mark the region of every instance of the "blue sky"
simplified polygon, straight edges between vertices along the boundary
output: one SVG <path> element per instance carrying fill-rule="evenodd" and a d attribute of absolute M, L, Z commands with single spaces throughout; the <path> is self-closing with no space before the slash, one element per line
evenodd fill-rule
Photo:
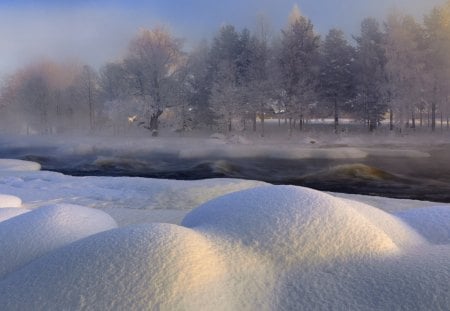
<path fill-rule="evenodd" d="M 157 24 L 167 25 L 175 34 L 188 38 L 188 44 L 204 37 L 212 36 L 220 26 L 226 23 L 235 24 L 238 28 L 253 27 L 257 14 L 262 13 L 269 17 L 274 31 L 278 31 L 285 25 L 289 12 L 294 4 L 298 4 L 303 14 L 311 18 L 318 32 L 324 34 L 332 27 L 339 27 L 349 34 L 357 34 L 360 21 L 365 17 L 372 16 L 382 19 L 387 12 L 394 8 L 414 15 L 420 18 L 435 5 L 443 3 L 443 0 L 300 0 L 229 0 L 225 1 L 203 0 L 72 0 L 68 1 L 56 0 L 0 0 L 0 75 L 9 72 L 39 57 L 44 57 L 60 60 L 71 59 L 96 65 L 121 57 L 125 50 L 129 39 L 142 27 L 151 27 Z"/>

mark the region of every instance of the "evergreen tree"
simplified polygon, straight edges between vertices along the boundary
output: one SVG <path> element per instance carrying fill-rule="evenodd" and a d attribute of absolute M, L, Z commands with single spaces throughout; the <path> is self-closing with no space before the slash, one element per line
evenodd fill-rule
<path fill-rule="evenodd" d="M 354 96 L 354 64 L 355 50 L 346 40 L 342 31 L 337 29 L 331 29 L 327 35 L 323 44 L 322 51 L 320 77 L 320 89 L 322 96 L 327 103 L 331 104 L 334 118 L 334 128 L 336 134 L 338 131 L 340 110 L 348 109 L 348 103 Z"/>
<path fill-rule="evenodd" d="M 357 91 L 358 100 L 360 105 L 358 111 L 360 115 L 367 123 L 369 130 L 372 131 L 377 128 L 380 122 L 384 117 L 387 107 L 386 97 L 383 88 L 386 82 L 386 75 L 385 68 L 386 60 L 383 45 L 383 35 L 380 30 L 379 24 L 374 18 L 365 18 L 361 24 L 361 33 L 359 37 L 355 38 L 357 43 L 356 65 Z"/>
<path fill-rule="evenodd" d="M 309 104 L 315 100 L 316 94 L 319 48 L 319 42 L 320 38 L 314 31 L 312 22 L 307 18 L 301 15 L 297 6 L 294 6 L 290 16 L 287 28 L 282 31 L 279 59 L 280 72 L 283 88 L 287 98 L 287 104 L 286 111 L 290 119 L 294 118 L 298 116 L 300 124 L 302 130 L 305 117 L 308 111 Z M 290 133 L 292 130 L 292 126 L 290 126 Z"/>
<path fill-rule="evenodd" d="M 212 126 L 214 117 L 212 109 L 211 109 L 209 100 L 211 95 L 212 83 L 212 73 L 209 69 L 208 59 L 210 51 L 209 45 L 206 41 L 202 41 L 199 45 L 195 47 L 188 57 L 186 68 L 188 73 L 185 82 L 187 84 L 188 92 L 187 102 L 189 103 L 189 109 L 191 109 L 192 115 L 192 127 Z"/>

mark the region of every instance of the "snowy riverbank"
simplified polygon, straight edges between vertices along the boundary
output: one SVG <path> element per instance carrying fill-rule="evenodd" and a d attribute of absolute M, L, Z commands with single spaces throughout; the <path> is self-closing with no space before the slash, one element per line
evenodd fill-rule
<path fill-rule="evenodd" d="M 450 264 L 450 205 L 427 202 L 325 193 L 300 187 L 288 186 L 274 186 L 261 182 L 232 179 L 215 179 L 195 181 L 158 180 L 141 178 L 109 177 L 73 177 L 53 172 L 39 171 L 39 165 L 27 162 L 0 160 L 0 264 L 0 300 L 7 310 L 92 309 L 208 309 L 223 310 L 326 309 L 381 310 L 401 308 L 419 310 L 442 309 L 450 304 Z"/>

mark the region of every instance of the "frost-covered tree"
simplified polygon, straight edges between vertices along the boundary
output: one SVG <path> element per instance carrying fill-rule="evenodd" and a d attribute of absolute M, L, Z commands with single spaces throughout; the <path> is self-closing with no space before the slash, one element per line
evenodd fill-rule
<path fill-rule="evenodd" d="M 209 62 L 210 77 L 213 82 L 210 97 L 211 108 L 214 113 L 216 122 L 221 130 L 231 131 L 234 118 L 244 121 L 247 101 L 245 92 L 243 90 L 249 79 L 249 59 L 250 55 L 249 48 L 250 35 L 246 29 L 240 34 L 235 30 L 234 26 L 228 25 L 221 28 L 217 36 L 214 38 L 210 53 Z"/>
<path fill-rule="evenodd" d="M 174 38 L 165 28 L 155 28 L 151 30 L 143 29 L 131 42 L 124 62 L 130 89 L 133 96 L 144 104 L 145 108 L 143 112 L 145 122 L 144 126 L 156 134 L 158 129 L 159 118 L 167 107 L 172 105 L 168 100 L 172 91 L 173 79 L 175 74 L 183 63 L 182 43 L 181 40 Z"/>
<path fill-rule="evenodd" d="M 101 92 L 101 96 L 104 102 L 117 100 L 125 97 L 129 95 L 128 83 L 127 78 L 126 72 L 123 64 L 118 62 L 114 63 L 110 62 L 101 67 L 99 71 L 99 84 Z"/>
<path fill-rule="evenodd" d="M 202 41 L 189 53 L 186 65 L 186 73 L 184 81 L 184 87 L 186 91 L 186 102 L 189 108 L 187 108 L 192 119 L 192 127 L 208 127 L 212 126 L 214 117 L 213 112 L 210 106 L 210 98 L 213 81 L 212 80 L 213 73 L 209 68 L 209 59 L 210 48 L 207 41 Z"/>
<path fill-rule="evenodd" d="M 99 96 L 101 99 L 100 109 L 102 118 L 104 122 L 114 129 L 114 132 L 119 132 L 118 128 L 128 123 L 138 122 L 137 116 L 142 112 L 144 108 L 140 107 L 132 100 L 131 91 L 129 85 L 128 77 L 124 67 L 124 64 L 120 62 L 110 62 L 102 66 L 99 71 Z M 129 117 L 131 121 L 127 121 Z"/>
<path fill-rule="evenodd" d="M 321 51 L 320 85 L 320 89 L 322 96 L 327 103 L 331 104 L 334 118 L 334 129 L 336 134 L 338 131 L 340 110 L 348 109 L 350 100 L 354 97 L 354 70 L 355 50 L 347 41 L 343 32 L 337 29 L 331 29 L 324 40 Z"/>
<path fill-rule="evenodd" d="M 442 118 L 443 111 L 450 110 L 447 108 L 449 95 L 449 90 L 448 86 L 450 82 L 450 60 L 448 56 L 450 52 L 450 1 L 446 1 L 444 5 L 434 8 L 429 15 L 426 16 L 424 21 L 425 29 L 425 40 L 427 48 L 427 54 L 425 60 L 425 70 L 427 73 L 427 77 L 425 85 L 427 95 L 426 99 L 431 115 L 431 129 L 435 132 L 437 115 L 439 109 Z"/>
<path fill-rule="evenodd" d="M 78 106 L 81 110 L 87 111 L 89 122 L 89 128 L 92 132 L 96 126 L 96 119 L 99 112 L 98 102 L 99 100 L 99 77 L 97 72 L 91 67 L 85 64 L 80 70 L 75 79 L 73 83 L 73 87 L 76 94 L 77 99 L 79 103 Z M 82 109 L 83 105 L 87 108 Z"/>
<path fill-rule="evenodd" d="M 393 129 L 394 116 L 398 127 L 404 128 L 408 125 L 415 128 L 416 110 L 423 98 L 424 68 L 424 52 L 420 45 L 423 38 L 423 31 L 419 24 L 417 24 L 413 17 L 394 12 L 389 15 L 385 24 L 385 35 L 384 46 L 386 58 L 386 71 L 387 77 L 385 90 L 388 97 L 390 117 L 390 129 Z M 411 123 L 408 122 L 409 118 L 411 118 Z"/>
<path fill-rule="evenodd" d="M 290 16 L 288 26 L 283 30 L 280 45 L 279 61 L 283 90 L 288 100 L 287 104 L 286 111 L 290 119 L 298 117 L 300 124 L 300 129 L 302 129 L 305 116 L 308 110 L 309 104 L 315 101 L 316 97 L 317 77 L 318 73 L 319 45 L 320 38 L 314 31 L 312 22 L 307 18 L 301 15 L 297 6 L 294 6 Z"/>
<path fill-rule="evenodd" d="M 2 102 L 6 104 L 5 111 L 17 125 L 23 125 L 24 128 L 18 128 L 17 131 L 23 131 L 25 127 L 27 133 L 33 133 L 50 134 L 68 127 L 73 121 L 73 112 L 77 110 L 77 106 L 70 103 L 68 96 L 68 90 L 73 83 L 76 72 L 75 66 L 71 66 L 66 64 L 59 64 L 49 61 L 41 61 L 29 65 L 18 70 L 9 77 L 3 86 L 2 95 Z M 79 119 L 82 123 L 83 118 Z"/>
<path fill-rule="evenodd" d="M 216 120 L 215 120 L 219 130 L 223 132 L 231 132 L 232 130 L 233 119 L 241 115 L 241 108 L 242 97 L 241 90 L 238 86 L 235 79 L 235 74 L 236 68 L 231 64 L 223 62 L 218 69 L 217 75 L 215 78 L 211 92 L 211 108 L 213 109 Z"/>
<path fill-rule="evenodd" d="M 383 88 L 386 82 L 385 62 L 386 64 L 385 53 L 383 46 L 383 35 L 380 29 L 379 24 L 374 18 L 365 18 L 361 24 L 361 32 L 360 36 L 355 38 L 357 43 L 356 63 L 355 61 L 357 83 L 356 83 L 359 106 L 357 110 L 359 114 L 367 123 L 369 130 L 372 131 L 377 128 L 387 109 L 386 97 Z"/>

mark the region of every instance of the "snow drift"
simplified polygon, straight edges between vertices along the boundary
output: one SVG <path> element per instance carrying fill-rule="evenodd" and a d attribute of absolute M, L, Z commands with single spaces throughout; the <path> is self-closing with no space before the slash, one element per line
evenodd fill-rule
<path fill-rule="evenodd" d="M 20 198 L 15 196 L 9 195 L 0 194 L 0 208 L 17 208 L 21 207 L 22 203 L 21 199 Z"/>
<path fill-rule="evenodd" d="M 316 264 L 318 262 L 365 256 L 379 256 L 391 254 L 399 251 L 396 241 L 405 244 L 407 239 L 417 238 L 416 234 L 408 227 L 395 219 L 389 214 L 364 206 L 357 209 L 350 203 L 315 190 L 291 186 L 268 186 L 220 197 L 201 206 L 187 215 L 182 224 L 208 234 L 234 240 L 268 256 L 279 264 L 290 264 L 299 262 Z M 388 229 L 381 227 L 382 223 L 395 226 L 397 235 L 390 235 Z"/>
<path fill-rule="evenodd" d="M 122 228 L 98 234 L 58 250 L 34 262 L 0 283 L 0 297 L 3 307 L 9 310 L 37 309 L 41 310 L 64 309 L 131 310 L 162 309 L 171 310 L 190 309 L 194 310 L 216 308 L 220 308 L 220 302 L 225 303 L 218 286 L 225 275 L 226 270 L 220 257 L 205 237 L 191 230 L 173 225 L 155 224 Z M 208 295 L 216 290 L 219 295 Z"/>
<path fill-rule="evenodd" d="M 0 171 L 38 171 L 41 169 L 41 165 L 39 163 L 28 161 L 19 160 L 11 159 L 0 159 Z"/>
<path fill-rule="evenodd" d="M 365 204 L 338 198 L 318 191 L 292 186 L 264 186 L 225 195 L 205 203 L 188 214 L 181 225 L 157 224 L 134 225 L 114 229 L 115 223 L 104 215 L 83 207 L 61 207 L 41 208 L 0 223 L 2 277 L 0 281 L 0 300 L 4 308 L 9 310 L 90 309 L 120 309 L 124 310 L 161 309 L 207 310 L 344 309 L 370 310 L 377 309 L 395 309 L 404 306 L 417 309 L 443 309 L 450 304 L 449 288 L 450 268 L 447 258 L 450 254 L 448 245 L 434 246 L 409 226 L 419 215 L 407 214 L 396 216 Z M 433 235 L 450 232 L 450 225 L 442 222 Z M 426 227 L 420 223 L 414 223 L 419 232 Z M 447 210 L 442 210 L 440 215 L 447 215 Z"/>
<path fill-rule="evenodd" d="M 30 211 L 28 209 L 16 208 L 1 208 L 0 211 L 0 222 L 4 221 L 8 219 L 12 218 Z"/>
<path fill-rule="evenodd" d="M 108 230 L 116 227 L 116 222 L 106 213 L 93 209 L 80 206 L 66 205 L 52 205 L 50 206 L 42 207 L 31 212 L 24 213 L 15 217 L 11 218 L 0 223 L 0 278 L 28 263 L 46 253 L 80 239 L 102 231 Z"/>

